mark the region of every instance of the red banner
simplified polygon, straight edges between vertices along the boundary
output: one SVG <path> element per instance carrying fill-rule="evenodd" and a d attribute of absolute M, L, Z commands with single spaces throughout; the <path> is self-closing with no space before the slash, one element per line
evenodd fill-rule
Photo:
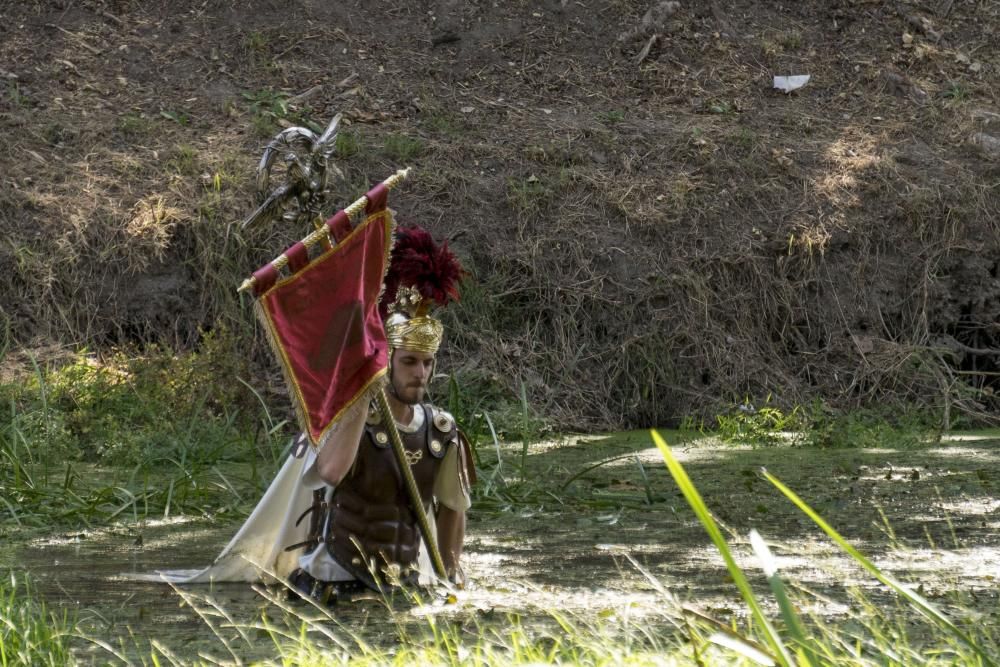
<path fill-rule="evenodd" d="M 289 277 L 276 281 L 259 295 L 257 312 L 267 331 L 289 387 L 302 428 L 314 446 L 319 445 L 332 428 L 387 372 L 388 348 L 378 308 L 378 300 L 391 249 L 393 224 L 390 210 L 383 208 L 371 214 L 351 232 L 336 229 L 336 223 L 347 217 L 340 213 L 328 222 L 338 241 L 336 245 L 311 261 L 303 261 L 301 251 L 295 246 L 289 251 L 294 254 L 297 271 Z"/>

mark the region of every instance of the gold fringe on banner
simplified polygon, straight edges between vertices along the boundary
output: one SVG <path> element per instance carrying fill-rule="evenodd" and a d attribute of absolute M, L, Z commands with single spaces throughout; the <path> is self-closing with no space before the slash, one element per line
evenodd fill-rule
<path fill-rule="evenodd" d="M 331 436 L 335 433 L 342 422 L 353 417 L 361 410 L 367 411 L 371 402 L 388 383 L 387 370 L 383 370 L 374 376 L 367 386 L 358 393 L 349 405 L 345 406 L 323 431 L 315 443 L 311 435 L 310 422 L 304 401 L 290 372 L 290 366 L 286 363 L 278 361 L 282 376 L 292 398 L 293 408 L 301 430 L 305 434 L 309 444 L 317 454 L 321 451 Z M 254 311 L 265 332 L 267 341 L 274 355 L 280 360 L 282 359 L 282 350 L 276 339 L 269 319 L 260 301 L 256 300 L 254 304 Z"/>
<path fill-rule="evenodd" d="M 300 426 L 313 448 L 318 453 L 344 420 L 355 415 L 358 410 L 367 411 L 370 403 L 388 383 L 387 368 L 380 371 L 369 382 L 330 422 L 317 439 L 313 441 L 304 398 L 298 385 L 291 373 L 291 365 L 276 335 L 276 328 L 262 304 L 262 299 L 254 299 L 254 311 L 265 332 L 267 341 L 278 362 L 283 378 L 291 396 L 294 410 Z M 389 268 L 396 226 L 393 213 L 388 207 L 365 218 L 364 222 L 377 217 L 383 217 L 386 228 L 386 246 L 378 301 L 380 301 L 385 288 L 385 277 Z M 357 233 L 357 228 L 343 240 L 324 254 L 330 253 Z M 272 290 L 292 278 L 287 278 L 276 283 Z M 368 200 L 363 196 L 359 202 L 364 201 L 359 208 L 363 209 Z M 320 261 L 321 256 L 311 261 Z"/>

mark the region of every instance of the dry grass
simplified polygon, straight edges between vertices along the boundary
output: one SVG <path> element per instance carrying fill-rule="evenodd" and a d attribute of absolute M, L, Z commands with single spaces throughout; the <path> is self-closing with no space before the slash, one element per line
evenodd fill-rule
<path fill-rule="evenodd" d="M 601 3 L 587 10 L 462 6 L 433 19 L 404 3 L 386 5 L 377 17 L 352 5 L 311 8 L 303 22 L 290 23 L 274 2 L 237 15 L 222 3 L 163 9 L 98 1 L 102 13 L 39 2 L 10 10 L 13 26 L 3 48 L 7 81 L 0 118 L 4 159 L 0 208 L 8 234 L 0 246 L 0 268 L 9 278 L 0 309 L 18 345 L 110 345 L 154 341 L 187 348 L 221 322 L 242 333 L 234 353 L 266 361 L 266 350 L 234 288 L 244 276 L 307 231 L 274 227 L 241 234 L 235 226 L 253 204 L 252 173 L 266 134 L 287 123 L 322 123 L 337 110 L 345 113 L 345 141 L 338 156 L 346 176 L 335 202 L 345 204 L 406 161 L 417 176 L 392 198 L 402 221 L 416 221 L 451 239 L 479 283 L 450 314 L 449 368 L 466 378 L 489 377 L 566 425 L 602 427 L 666 423 L 749 397 L 771 395 L 786 407 L 818 396 L 845 408 L 875 401 L 920 404 L 948 421 L 996 412 L 1000 308 L 997 167 L 965 140 L 974 131 L 996 132 L 979 110 L 998 110 L 996 68 L 986 48 L 1000 21 L 992 4 L 954 4 L 946 17 L 909 9 L 901 14 L 801 2 L 787 13 L 738 2 L 723 16 L 684 4 L 640 66 L 634 57 L 639 46 L 606 43 L 606 26 L 636 23 L 647 8 L 639 2 Z M 808 87 L 788 97 L 769 90 L 771 73 L 811 72 Z M 463 38 L 434 45 L 436 33 L 451 29 Z M 914 30 L 916 13 L 932 22 L 932 32 Z"/>

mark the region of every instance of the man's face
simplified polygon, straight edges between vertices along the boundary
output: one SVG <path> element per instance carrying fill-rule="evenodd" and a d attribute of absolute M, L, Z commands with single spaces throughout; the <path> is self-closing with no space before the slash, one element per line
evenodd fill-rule
<path fill-rule="evenodd" d="M 395 395 L 403 404 L 414 405 L 420 403 L 423 398 L 433 370 L 434 362 L 434 355 L 430 353 L 413 351 L 401 348 L 395 351 L 392 357 L 392 383 Z"/>

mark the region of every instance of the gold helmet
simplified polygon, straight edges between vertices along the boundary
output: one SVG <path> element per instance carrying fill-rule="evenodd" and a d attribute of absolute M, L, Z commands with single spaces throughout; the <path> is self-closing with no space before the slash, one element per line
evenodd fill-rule
<path fill-rule="evenodd" d="M 465 273 L 457 259 L 448 247 L 447 242 L 437 245 L 428 232 L 417 226 L 398 228 L 385 283 L 385 289 L 382 299 L 382 315 L 390 351 L 402 348 L 436 355 L 443 337 L 443 324 L 430 314 L 433 308 L 446 305 L 451 300 L 458 300 L 458 283 Z"/>

